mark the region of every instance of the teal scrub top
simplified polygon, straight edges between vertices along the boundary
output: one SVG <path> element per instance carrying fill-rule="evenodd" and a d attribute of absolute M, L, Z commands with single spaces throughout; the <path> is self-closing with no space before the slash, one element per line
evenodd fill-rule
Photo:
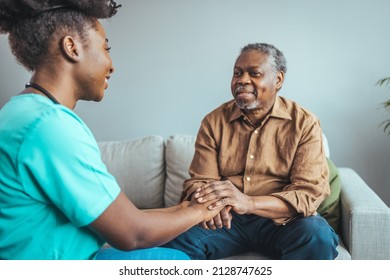
<path fill-rule="evenodd" d="M 107 170 L 101 159 L 99 148 L 91 132 L 82 120 L 71 110 L 64 106 L 55 104 L 46 97 L 35 94 L 23 94 L 12 98 L 0 111 L 0 259 L 93 259 L 104 242 L 86 226 L 92 222 L 102 214 L 118 195 L 120 191 L 117 181 Z"/>

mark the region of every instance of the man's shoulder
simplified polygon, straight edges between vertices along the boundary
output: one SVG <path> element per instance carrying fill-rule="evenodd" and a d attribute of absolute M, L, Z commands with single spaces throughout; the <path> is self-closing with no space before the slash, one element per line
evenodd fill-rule
<path fill-rule="evenodd" d="M 317 117 L 312 111 L 301 105 L 295 101 L 286 98 L 281 96 L 278 96 L 279 107 L 286 111 L 291 117 L 293 119 L 310 119 L 315 120 L 319 119 Z"/>

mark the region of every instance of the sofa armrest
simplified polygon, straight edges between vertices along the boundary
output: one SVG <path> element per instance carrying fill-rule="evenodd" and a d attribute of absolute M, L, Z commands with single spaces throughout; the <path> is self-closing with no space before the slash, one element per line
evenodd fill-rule
<path fill-rule="evenodd" d="M 349 168 L 339 168 L 342 185 L 340 197 L 341 201 L 341 232 L 344 243 L 351 255 L 352 259 L 361 259 L 365 260 L 372 259 L 390 259 L 390 210 L 382 200 L 377 195 L 363 180 L 355 171 Z"/>

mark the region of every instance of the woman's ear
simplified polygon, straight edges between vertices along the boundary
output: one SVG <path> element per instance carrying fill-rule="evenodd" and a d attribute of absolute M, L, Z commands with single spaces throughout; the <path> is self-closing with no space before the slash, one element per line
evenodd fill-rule
<path fill-rule="evenodd" d="M 66 36 L 64 37 L 63 37 L 60 44 L 61 44 L 61 48 L 63 52 L 63 53 L 66 57 L 68 59 L 73 62 L 78 62 L 80 58 L 80 50 L 76 41 L 72 36 Z"/>

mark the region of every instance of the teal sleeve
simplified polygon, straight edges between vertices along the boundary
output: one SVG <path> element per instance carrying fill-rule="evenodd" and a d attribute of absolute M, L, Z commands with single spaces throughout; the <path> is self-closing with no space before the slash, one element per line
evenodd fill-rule
<path fill-rule="evenodd" d="M 18 167 L 25 192 L 34 199 L 54 205 L 77 226 L 84 226 L 89 224 L 102 214 L 107 207 L 114 201 L 120 191 L 117 181 L 107 170 L 101 159 L 100 153 L 96 142 L 92 134 L 85 124 L 71 111 L 64 108 L 50 111 L 37 121 L 32 131 L 24 141 L 18 157 Z"/>

